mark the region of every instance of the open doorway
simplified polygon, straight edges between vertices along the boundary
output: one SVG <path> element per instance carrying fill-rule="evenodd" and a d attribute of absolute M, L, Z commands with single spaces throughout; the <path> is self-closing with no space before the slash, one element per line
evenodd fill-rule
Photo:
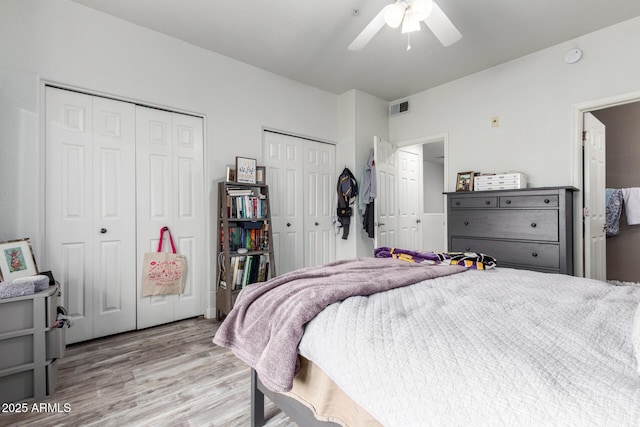
<path fill-rule="evenodd" d="M 605 187 L 620 185 L 605 176 L 604 184 L 593 185 L 595 181 L 584 165 L 586 159 L 584 144 L 585 118 L 588 113 L 594 113 L 594 117 L 600 117 L 608 122 L 608 126 L 604 125 L 606 134 L 606 145 L 608 146 L 609 132 L 612 131 L 612 137 L 618 139 L 615 134 L 630 128 L 628 119 L 626 125 L 612 122 L 606 117 L 608 113 L 624 118 L 627 114 L 623 112 L 625 106 L 629 106 L 640 103 L 640 91 L 636 91 L 574 105 L 573 109 L 574 113 L 574 185 L 580 189 L 576 194 L 576 207 L 574 221 L 574 230 L 584 230 L 574 234 L 574 253 L 575 275 L 590 277 L 592 268 L 591 261 L 594 255 L 590 246 L 590 242 L 585 239 L 586 235 L 584 225 L 589 219 L 589 214 L 584 195 L 589 192 L 600 191 L 602 195 L 603 204 L 605 204 Z M 613 152 L 606 146 L 605 161 L 605 175 L 619 168 L 622 173 L 630 173 L 632 177 L 634 172 L 624 167 L 618 156 L 613 156 Z M 626 157 L 625 150 L 630 147 L 636 149 L 638 137 L 637 132 L 630 140 L 625 135 L 616 142 L 611 142 L 619 147 L 621 155 Z M 606 246 L 614 240 L 607 238 L 599 254 L 595 254 L 598 259 L 607 258 L 613 260 L 613 256 Z M 608 274 L 602 279 L 617 280 L 612 276 L 623 277 L 617 272 L 613 275 Z M 640 278 L 632 276 L 629 280 L 638 281 Z M 615 269 L 614 265 L 609 265 L 611 274 Z M 630 122 L 637 121 L 634 117 Z M 635 275 L 634 271 L 629 273 Z"/>
<path fill-rule="evenodd" d="M 423 190 L 422 229 L 422 235 L 423 249 L 437 251 L 446 251 L 445 206 L 443 193 L 445 188 L 445 179 L 444 168 L 445 164 L 444 145 L 444 140 L 422 144 L 423 158 Z"/>
<path fill-rule="evenodd" d="M 421 138 L 400 142 L 395 145 L 376 137 L 374 137 L 376 173 L 378 185 L 378 196 L 376 202 L 376 222 L 375 247 L 387 246 L 413 250 L 440 251 L 446 250 L 446 226 L 444 194 L 447 190 L 446 182 L 447 170 L 446 158 L 447 154 L 447 133 L 434 136 Z"/>
<path fill-rule="evenodd" d="M 622 190 L 627 194 L 634 193 L 632 189 L 640 187 L 640 173 L 637 168 L 640 163 L 640 102 L 636 102 L 600 109 L 592 110 L 591 114 L 604 124 L 606 130 L 605 183 L 609 202 L 615 203 L 620 194 L 617 190 Z M 603 256 L 606 260 L 606 280 L 640 282 L 640 265 L 629 261 L 629 254 L 634 254 L 640 243 L 640 225 L 632 219 L 627 218 L 633 215 L 633 206 L 623 203 L 623 208 L 617 222 L 615 217 L 608 220 L 607 227 L 609 231 Z M 610 231 L 617 229 L 617 233 Z M 612 202 L 611 197 L 615 198 Z"/>
<path fill-rule="evenodd" d="M 446 158 L 448 143 L 448 135 L 444 133 L 433 136 L 415 139 L 398 143 L 399 150 L 411 150 L 420 154 L 420 161 L 419 186 L 414 197 L 418 202 L 418 220 L 421 224 L 418 228 L 420 245 L 414 249 L 428 251 L 445 251 L 447 247 L 446 233 L 445 200 L 447 168 Z"/>

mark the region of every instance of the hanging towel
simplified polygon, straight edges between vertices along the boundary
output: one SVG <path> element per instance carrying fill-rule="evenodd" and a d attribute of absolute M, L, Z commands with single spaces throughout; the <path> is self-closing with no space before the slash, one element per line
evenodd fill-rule
<path fill-rule="evenodd" d="M 640 187 L 634 187 L 632 188 L 626 188 L 622 189 L 623 196 L 627 222 L 630 225 L 635 225 L 640 224 Z"/>
<path fill-rule="evenodd" d="M 610 188 L 606 188 L 605 193 L 605 205 L 606 207 L 609 203 L 611 196 L 616 190 L 617 189 Z"/>
<path fill-rule="evenodd" d="M 606 236 L 611 237 L 619 234 L 619 223 L 623 202 L 622 190 L 618 189 L 606 189 Z"/>

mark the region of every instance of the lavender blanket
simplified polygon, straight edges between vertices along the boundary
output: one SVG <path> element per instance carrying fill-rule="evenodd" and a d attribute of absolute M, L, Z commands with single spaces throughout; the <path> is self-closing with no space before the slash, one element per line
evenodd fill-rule
<path fill-rule="evenodd" d="M 255 369 L 264 385 L 274 392 L 289 392 L 298 369 L 297 348 L 304 331 L 305 324 L 330 304 L 357 295 L 367 296 L 375 293 L 413 284 L 428 279 L 454 274 L 466 270 L 460 266 L 427 266 L 386 258 L 360 258 L 338 261 L 322 266 L 297 270 L 277 277 L 266 282 L 249 286 L 241 291 L 233 308 L 219 328 L 213 340 L 215 344 L 230 348 L 236 356 Z"/>

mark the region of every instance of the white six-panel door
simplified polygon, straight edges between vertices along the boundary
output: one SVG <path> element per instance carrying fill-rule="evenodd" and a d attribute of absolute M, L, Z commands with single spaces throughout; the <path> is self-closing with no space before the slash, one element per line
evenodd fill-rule
<path fill-rule="evenodd" d="M 269 132 L 264 132 L 264 152 L 266 171 L 266 182 L 269 187 L 272 227 L 271 232 L 277 274 L 282 274 L 304 266 L 304 237 L 303 200 L 301 196 L 303 187 L 303 148 L 296 138 Z"/>
<path fill-rule="evenodd" d="M 204 211 L 203 176 L 203 136 L 202 119 L 195 117 L 140 106 L 136 106 L 136 121 L 137 207 L 138 223 L 137 232 L 138 252 L 137 296 L 141 295 L 142 262 L 144 253 L 157 250 L 160 228 L 169 226 L 178 253 L 185 255 L 187 259 L 187 279 L 184 294 L 144 297 L 138 297 L 137 326 L 142 328 L 203 314 L 204 254 L 204 244 L 203 215 Z M 165 232 L 164 251 L 170 251 L 171 247 Z"/>
<path fill-rule="evenodd" d="M 604 125 L 590 113 L 584 113 L 584 129 L 585 133 L 584 148 L 584 205 L 587 209 L 584 219 L 585 223 L 585 234 L 584 238 L 585 244 L 585 277 L 606 281 L 606 205 L 605 201 L 606 171 L 606 130 Z"/>
<path fill-rule="evenodd" d="M 398 239 L 397 244 L 399 248 L 404 248 L 414 250 L 422 250 L 422 230 L 421 226 L 422 206 L 422 185 L 420 184 L 422 160 L 421 150 L 414 147 L 407 147 L 398 151 Z"/>
<path fill-rule="evenodd" d="M 135 193 L 131 190 L 135 179 L 135 135 L 133 104 L 90 96 L 53 88 L 46 88 L 46 141 L 45 145 L 46 189 L 45 201 L 47 208 L 45 224 L 46 259 L 57 280 L 61 283 L 62 301 L 74 323 L 66 334 L 67 344 L 97 337 L 135 329 L 136 292 L 135 287 Z"/>
<path fill-rule="evenodd" d="M 335 260 L 335 233 L 332 221 L 332 205 L 331 200 L 337 196 L 337 185 L 335 173 L 335 146 L 313 141 L 303 141 L 304 147 L 304 156 L 305 192 L 304 197 L 306 204 L 304 211 L 305 222 L 304 227 L 304 245 L 305 267 L 319 266 Z"/>
<path fill-rule="evenodd" d="M 333 203 L 336 195 L 335 158 L 335 146 L 286 135 L 265 131 L 263 152 L 265 165 L 267 169 L 267 182 L 269 186 L 272 226 L 272 237 L 277 274 L 282 274 L 302 267 L 319 265 L 335 260 L 335 234 L 331 220 Z"/>
<path fill-rule="evenodd" d="M 377 187 L 378 195 L 374 205 L 375 217 L 376 219 L 374 244 L 376 248 L 385 246 L 388 247 L 397 247 L 397 241 L 398 214 L 397 193 L 397 148 L 388 142 L 378 137 L 374 137 L 374 156 L 376 168 Z"/>

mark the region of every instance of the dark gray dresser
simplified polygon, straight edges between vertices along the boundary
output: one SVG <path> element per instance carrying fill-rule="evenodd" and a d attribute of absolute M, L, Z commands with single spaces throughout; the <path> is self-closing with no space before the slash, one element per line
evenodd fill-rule
<path fill-rule="evenodd" d="M 448 237 L 448 251 L 462 251 L 479 252 L 495 257 L 499 266 L 573 275 L 573 192 L 578 190 L 573 187 L 548 187 L 511 190 L 447 193 Z"/>

